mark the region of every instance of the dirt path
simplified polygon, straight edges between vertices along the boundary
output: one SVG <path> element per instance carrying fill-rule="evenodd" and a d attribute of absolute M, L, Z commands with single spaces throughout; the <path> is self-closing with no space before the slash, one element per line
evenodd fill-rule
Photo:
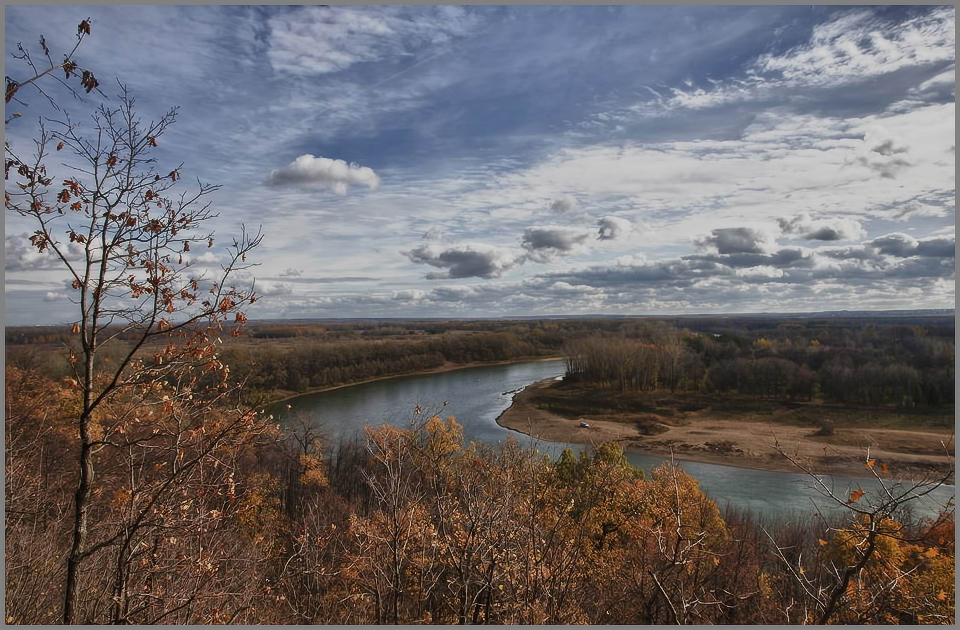
<path fill-rule="evenodd" d="M 663 425 L 664 431 L 655 435 L 642 435 L 633 424 L 585 418 L 568 419 L 538 408 L 530 402 L 537 391 L 550 386 L 555 379 L 547 379 L 533 384 L 515 396 L 512 405 L 497 420 L 500 425 L 547 441 L 594 444 L 612 441 L 620 442 L 626 450 L 669 457 L 672 453 L 679 459 L 765 470 L 798 472 L 798 468 L 776 451 L 777 443 L 787 453 L 816 472 L 860 476 L 870 475 L 865 466 L 867 447 L 871 457 L 888 466 L 894 476 L 908 478 L 919 478 L 928 473 L 952 468 L 951 457 L 944 453 L 944 443 L 952 456 L 955 451 L 950 430 L 837 429 L 832 437 L 814 436 L 816 430 L 808 426 L 798 426 L 766 421 L 738 421 L 711 417 L 708 411 L 693 416 L 687 424 L 679 426 Z M 581 419 L 589 422 L 590 428 L 579 427 Z"/>

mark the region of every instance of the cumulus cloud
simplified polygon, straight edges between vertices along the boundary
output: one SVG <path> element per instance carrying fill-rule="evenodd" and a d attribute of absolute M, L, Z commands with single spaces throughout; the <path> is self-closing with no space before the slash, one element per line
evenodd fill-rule
<path fill-rule="evenodd" d="M 572 211 L 576 209 L 578 205 L 577 199 L 570 195 L 565 195 L 552 200 L 549 207 L 550 211 L 558 214 Z"/>
<path fill-rule="evenodd" d="M 52 302 L 69 299 L 65 293 L 48 291 L 43 299 L 44 302 Z"/>
<path fill-rule="evenodd" d="M 712 230 L 711 235 L 698 237 L 694 242 L 701 249 L 714 249 L 720 254 L 762 254 L 770 251 L 775 247 L 775 243 L 766 233 L 750 228 L 741 227 L 739 228 L 720 228 Z"/>
<path fill-rule="evenodd" d="M 49 248 L 42 253 L 32 245 L 28 233 L 5 235 L 5 249 L 4 254 L 6 271 L 22 271 L 58 269 L 63 268 L 63 264 L 59 257 Z M 57 246 L 69 262 L 73 263 L 83 260 L 85 256 L 85 245 L 75 242 L 58 242 Z M 96 250 L 98 239 L 93 242 L 92 249 Z"/>
<path fill-rule="evenodd" d="M 863 142 L 854 161 L 858 164 L 865 167 L 887 179 L 894 179 L 898 174 L 914 164 L 907 157 L 911 147 L 882 127 L 875 125 L 865 132 Z"/>
<path fill-rule="evenodd" d="M 266 297 L 290 295 L 293 293 L 292 286 L 289 284 L 283 282 L 267 281 L 261 281 L 259 280 L 253 285 L 257 294 Z"/>
<path fill-rule="evenodd" d="M 537 262 L 547 262 L 558 256 L 571 254 L 586 249 L 586 244 L 591 236 L 590 232 L 582 229 L 554 226 L 526 227 L 520 244 L 528 253 L 529 258 Z"/>
<path fill-rule="evenodd" d="M 373 169 L 342 160 L 303 154 L 285 167 L 272 170 L 265 181 L 268 186 L 285 187 L 326 188 L 340 195 L 346 195 L 350 185 L 362 185 L 375 190 L 381 181 Z"/>
<path fill-rule="evenodd" d="M 183 262 L 193 267 L 202 268 L 217 268 L 221 267 L 222 262 L 220 258 L 211 251 L 205 251 L 203 254 L 197 255 L 186 253 L 182 255 Z"/>
<path fill-rule="evenodd" d="M 414 263 L 427 265 L 446 270 L 446 273 L 430 273 L 426 277 L 430 279 L 479 277 L 484 278 L 496 278 L 525 261 L 525 256 L 511 249 L 480 244 L 459 244 L 446 246 L 435 244 L 424 244 L 410 251 L 400 252 Z"/>
<path fill-rule="evenodd" d="M 935 258 L 955 258 L 955 237 L 938 237 L 919 240 L 909 235 L 902 233 L 892 233 L 873 239 L 865 244 L 880 254 L 903 258 L 917 256 Z"/>
<path fill-rule="evenodd" d="M 852 219 L 812 219 L 809 214 L 801 214 L 788 219 L 782 218 L 776 219 L 783 233 L 793 235 L 804 240 L 834 241 L 844 241 L 860 239 L 866 236 L 861 223 Z"/>
<path fill-rule="evenodd" d="M 615 240 L 626 234 L 632 230 L 633 226 L 631 222 L 624 218 L 613 216 L 606 216 L 599 219 L 597 223 L 598 227 L 598 240 Z"/>
<path fill-rule="evenodd" d="M 288 278 L 297 277 L 302 277 L 303 270 L 298 269 L 294 268 L 289 268 L 280 274 L 280 277 L 290 277 Z"/>

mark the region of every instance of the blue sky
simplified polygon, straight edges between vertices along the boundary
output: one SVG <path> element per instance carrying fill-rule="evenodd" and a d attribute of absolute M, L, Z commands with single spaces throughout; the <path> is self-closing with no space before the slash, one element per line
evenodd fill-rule
<path fill-rule="evenodd" d="M 955 292 L 955 11 L 953 7 L 78 7 L 6 7 L 7 75 L 20 76 L 9 56 L 18 40 L 33 46 L 42 33 L 55 52 L 71 44 L 78 21 L 90 17 L 94 31 L 77 55 L 114 97 L 115 76 L 132 88 L 144 119 L 178 104 L 181 114 L 159 149 L 160 164 L 185 162 L 185 174 L 224 185 L 214 198 L 220 242 L 237 232 L 238 223 L 262 224 L 266 235 L 254 274 L 263 296 L 250 317 L 471 317 L 570 313 L 649 314 L 953 307 Z M 26 246 L 30 225 L 9 213 L 5 220 L 6 322 L 10 324 L 72 322 L 66 275 Z M 38 116 L 50 114 L 41 97 L 28 94 L 27 105 L 6 108 L 25 114 L 5 129 L 15 148 L 29 142 Z M 65 102 L 72 117 L 86 116 L 99 98 Z M 217 249 L 196 265 L 215 274 Z"/>

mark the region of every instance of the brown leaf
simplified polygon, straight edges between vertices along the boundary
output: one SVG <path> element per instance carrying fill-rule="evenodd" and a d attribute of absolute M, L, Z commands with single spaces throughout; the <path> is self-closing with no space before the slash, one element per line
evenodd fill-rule
<path fill-rule="evenodd" d="M 90 24 L 87 20 L 83 20 L 78 26 L 78 35 L 84 34 L 89 35 L 91 31 L 90 28 Z"/>
<path fill-rule="evenodd" d="M 868 459 L 866 462 L 866 469 L 873 469 L 876 463 L 876 459 Z"/>
<path fill-rule="evenodd" d="M 828 541 L 822 539 L 818 539 L 818 541 L 819 545 L 824 546 L 828 545 Z"/>
<path fill-rule="evenodd" d="M 880 466 L 881 472 L 885 474 L 889 474 L 890 472 L 889 466 L 885 463 L 881 462 Z"/>
<path fill-rule="evenodd" d="M 931 559 L 936 557 L 940 554 L 939 553 L 938 549 L 934 548 L 929 548 L 923 555 L 927 558 Z"/>
<path fill-rule="evenodd" d="M 62 142 L 59 142 L 56 148 L 57 151 L 59 151 L 63 149 L 64 147 L 64 142 L 60 141 Z"/>
<path fill-rule="evenodd" d="M 79 322 L 76 322 L 72 324 L 71 328 L 71 332 L 74 333 L 79 333 L 80 331 L 80 326 Z"/>
<path fill-rule="evenodd" d="M 859 500 L 865 493 L 861 488 L 851 492 L 849 499 L 847 503 L 851 504 Z"/>

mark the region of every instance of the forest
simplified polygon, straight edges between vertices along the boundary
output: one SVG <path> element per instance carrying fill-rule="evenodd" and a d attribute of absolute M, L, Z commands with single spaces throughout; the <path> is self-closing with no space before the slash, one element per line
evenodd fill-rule
<path fill-rule="evenodd" d="M 497 446 L 464 443 L 456 420 L 415 416 L 410 428 L 370 427 L 358 441 L 329 445 L 305 422 L 195 404 L 157 392 L 131 401 L 116 399 L 99 413 L 95 423 L 98 469 L 91 495 L 88 545 L 83 556 L 74 618 L 81 623 L 552 623 L 791 623 L 954 623 L 954 525 L 952 509 L 933 519 L 914 519 L 892 476 L 884 474 L 897 501 L 861 492 L 838 498 L 846 510 L 809 521 L 765 520 L 719 506 L 699 489 L 695 479 L 669 464 L 643 472 L 628 464 L 618 446 L 604 444 L 576 458 L 568 451 L 555 461 L 508 442 Z M 77 469 L 64 463 L 76 460 L 75 388 L 14 367 L 6 368 L 6 622 L 20 624 L 61 622 Z"/>
<path fill-rule="evenodd" d="M 663 387 L 672 391 L 731 392 L 771 399 L 826 401 L 870 406 L 935 407 L 954 404 L 955 352 L 953 319 L 938 317 L 917 317 L 901 320 L 856 317 L 825 320 L 815 317 L 790 319 L 733 317 L 716 320 L 701 318 L 652 319 L 648 318 L 365 322 L 322 322 L 298 323 L 250 322 L 242 337 L 225 336 L 223 356 L 251 399 L 269 398 L 381 377 L 458 365 L 546 357 L 567 357 L 569 379 L 595 383 L 622 391 L 648 391 Z M 6 329 L 7 361 L 22 368 L 35 368 L 52 378 L 64 378 L 71 372 L 61 349 L 77 342 L 65 327 L 14 327 Z M 120 337 L 111 352 L 122 355 L 124 340 Z"/>
<path fill-rule="evenodd" d="M 838 323 L 829 327 L 814 327 L 802 322 L 790 322 L 771 330 L 754 331 L 726 328 L 719 332 L 694 332 L 654 323 L 631 326 L 617 334 L 598 335 L 569 341 L 565 346 L 568 378 L 573 382 L 587 382 L 621 391 L 647 391 L 665 388 L 674 391 L 735 392 L 760 398 L 808 400 L 818 397 L 830 402 L 871 406 L 932 407 L 954 404 L 955 350 L 954 327 L 895 324 L 883 326 L 872 323 L 864 325 Z"/>

